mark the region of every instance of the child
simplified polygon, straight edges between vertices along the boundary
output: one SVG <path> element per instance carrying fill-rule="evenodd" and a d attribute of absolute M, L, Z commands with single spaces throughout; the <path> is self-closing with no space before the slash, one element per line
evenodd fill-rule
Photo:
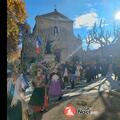
<path fill-rule="evenodd" d="M 45 102 L 46 98 L 46 92 L 45 79 L 45 75 L 43 74 L 43 70 L 41 69 L 40 68 L 37 72 L 37 74 L 35 80 L 33 82 L 34 90 L 31 97 L 30 102 L 29 100 L 29 105 L 32 106 L 33 110 L 36 112 L 40 112 L 45 110 L 47 106 L 46 105 L 46 100 Z"/>

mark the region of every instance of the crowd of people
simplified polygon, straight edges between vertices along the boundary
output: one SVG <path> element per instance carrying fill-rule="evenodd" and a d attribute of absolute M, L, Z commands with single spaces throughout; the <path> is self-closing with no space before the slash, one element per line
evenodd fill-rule
<path fill-rule="evenodd" d="M 57 98 L 56 100 L 58 101 L 62 99 L 62 94 L 63 96 L 62 89 L 66 89 L 66 86 L 70 84 L 71 85 L 71 89 L 75 88 L 76 83 L 80 83 L 82 80 L 86 80 L 87 83 L 93 81 L 99 77 L 99 75 L 105 77 L 108 71 L 109 65 L 110 64 L 101 63 L 103 64 L 98 63 L 92 64 L 83 64 L 80 62 L 75 62 L 77 63 L 71 62 L 67 62 L 65 63 L 60 65 L 56 65 L 56 67 L 52 70 L 46 72 L 46 70 L 38 64 L 37 67 L 35 74 L 35 76 L 32 80 L 32 85 L 34 88 L 32 95 L 28 104 L 29 108 L 36 112 L 40 112 L 45 111 L 48 107 L 49 104 L 52 100 L 52 98 Z M 22 106 L 25 105 L 25 91 L 29 86 L 28 82 L 29 80 L 28 81 L 25 74 L 19 71 L 17 72 L 9 73 L 7 77 L 7 96 L 8 116 L 8 120 L 22 120 L 24 116 L 22 115 L 23 111 L 23 110 Z M 120 80 L 120 73 L 117 71 L 120 71 L 120 68 L 114 65 L 112 66 L 114 75 L 115 73 L 115 78 L 119 80 Z M 43 65 L 46 67 L 46 64 Z M 19 118 L 18 116 L 19 114 Z"/>

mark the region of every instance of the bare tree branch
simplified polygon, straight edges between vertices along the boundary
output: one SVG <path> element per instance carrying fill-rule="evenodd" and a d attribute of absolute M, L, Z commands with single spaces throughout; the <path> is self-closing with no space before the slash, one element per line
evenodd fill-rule
<path fill-rule="evenodd" d="M 89 48 L 91 43 L 96 43 L 100 45 L 102 47 L 107 46 L 114 43 L 119 40 L 120 40 L 120 27 L 115 25 L 113 28 L 113 35 L 112 32 L 110 30 L 106 30 L 105 27 L 105 20 L 104 22 L 101 18 L 99 25 L 98 25 L 95 23 L 92 30 L 89 31 L 86 39 L 88 46 Z"/>

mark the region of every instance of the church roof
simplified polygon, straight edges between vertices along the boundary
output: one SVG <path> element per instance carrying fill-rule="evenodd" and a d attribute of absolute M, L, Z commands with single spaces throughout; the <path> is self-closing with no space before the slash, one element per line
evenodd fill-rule
<path fill-rule="evenodd" d="M 62 14 L 55 9 L 53 10 L 55 11 L 45 14 L 37 16 L 40 17 L 46 18 L 50 18 L 54 17 L 52 18 L 56 17 L 57 18 L 58 17 L 68 21 L 71 21 L 72 23 L 72 20 Z"/>

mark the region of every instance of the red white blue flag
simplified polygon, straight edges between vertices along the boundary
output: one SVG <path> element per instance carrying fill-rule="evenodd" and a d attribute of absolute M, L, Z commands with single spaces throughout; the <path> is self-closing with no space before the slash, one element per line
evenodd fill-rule
<path fill-rule="evenodd" d="M 36 53 L 39 54 L 41 52 L 42 48 L 42 40 L 40 36 L 38 36 L 36 40 Z"/>

